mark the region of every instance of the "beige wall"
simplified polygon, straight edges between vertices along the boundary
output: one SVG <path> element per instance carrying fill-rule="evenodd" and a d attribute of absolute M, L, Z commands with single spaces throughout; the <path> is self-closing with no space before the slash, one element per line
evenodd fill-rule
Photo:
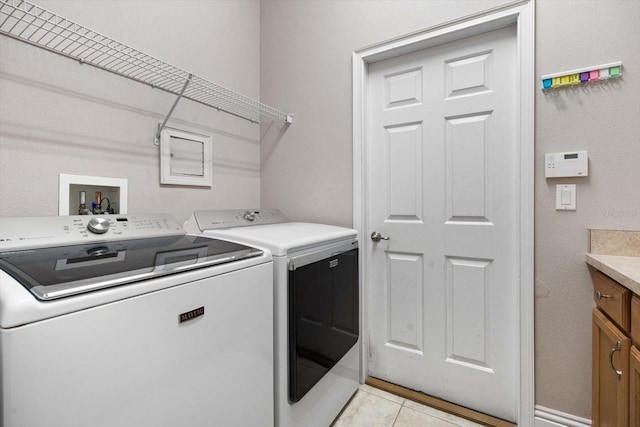
<path fill-rule="evenodd" d="M 536 288 L 536 368 L 537 404 L 590 418 L 591 362 L 591 323 L 592 289 L 589 274 L 584 262 L 584 253 L 589 250 L 587 228 L 640 229 L 640 25 L 640 3 L 636 0 L 621 1 L 539 0 L 537 4 L 536 76 L 615 61 L 623 62 L 623 77 L 606 85 L 564 90 L 548 95 L 538 92 L 536 99 L 536 259 L 535 266 Z M 573 150 L 589 150 L 589 177 L 545 180 L 543 158 L 545 152 L 559 152 Z M 573 212 L 555 212 L 555 184 L 577 183 L 577 210 Z"/>
<path fill-rule="evenodd" d="M 548 96 L 536 90 L 536 404 L 586 418 L 591 418 L 591 335 L 590 312 L 592 306 L 590 278 L 584 262 L 588 227 L 640 228 L 640 77 L 640 15 L 640 2 L 636 0 L 538 0 L 536 10 L 536 76 L 620 60 L 624 67 L 624 78 L 608 85 L 564 90 Z M 448 1 L 316 1 L 302 2 L 263 0 L 261 8 L 261 100 L 295 113 L 294 124 L 284 132 L 263 139 L 261 194 L 263 207 L 279 207 L 292 219 L 352 225 L 352 113 L 351 54 L 354 50 L 507 2 L 466 0 Z M 590 151 L 590 174 L 589 178 L 544 180 L 543 153 L 579 150 Z M 577 212 L 555 212 L 555 183 L 577 183 Z"/>
<path fill-rule="evenodd" d="M 196 209 L 258 206 L 260 201 L 259 126 L 186 100 L 179 103 L 168 125 L 213 136 L 213 186 L 209 188 L 163 186 L 159 184 L 159 150 L 152 142 L 158 123 L 162 121 L 174 102 L 175 96 L 5 37 L 0 38 L 0 216 L 58 215 L 58 177 L 59 173 L 126 178 L 129 182 L 129 212 L 169 212 L 181 223 Z M 35 0 L 38 5 L 202 77 L 254 98 L 259 98 L 259 31 L 260 5 L 258 0 L 177 1 L 123 0 L 94 1 L 70 0 Z"/>

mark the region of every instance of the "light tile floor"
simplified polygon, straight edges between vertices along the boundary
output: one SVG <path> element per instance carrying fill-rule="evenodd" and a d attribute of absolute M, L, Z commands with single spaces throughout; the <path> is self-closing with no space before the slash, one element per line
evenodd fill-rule
<path fill-rule="evenodd" d="M 337 427 L 482 427 L 481 425 L 412 401 L 366 385 L 361 385 L 356 394 L 332 426 Z"/>

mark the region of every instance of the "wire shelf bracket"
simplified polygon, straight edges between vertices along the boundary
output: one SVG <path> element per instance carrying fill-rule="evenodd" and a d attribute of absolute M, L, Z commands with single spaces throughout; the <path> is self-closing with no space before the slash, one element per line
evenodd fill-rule
<path fill-rule="evenodd" d="M 282 121 L 286 124 L 292 124 L 293 115 L 283 112 L 169 64 L 58 15 L 27 1 L 21 0 L 0 0 L 0 34 L 22 41 L 113 73 L 173 94 L 178 96 L 157 135 L 161 132 L 178 102 L 183 97 L 254 123 L 259 123 L 262 117 Z"/>
<path fill-rule="evenodd" d="M 160 142 L 161 134 L 174 110 L 181 98 L 182 98 L 185 91 L 193 76 L 190 73 L 186 81 L 185 81 L 184 85 L 178 96 L 174 102 L 167 115 L 162 123 L 158 125 L 158 129 L 156 134 L 154 138 L 154 144 L 159 147 Z"/>

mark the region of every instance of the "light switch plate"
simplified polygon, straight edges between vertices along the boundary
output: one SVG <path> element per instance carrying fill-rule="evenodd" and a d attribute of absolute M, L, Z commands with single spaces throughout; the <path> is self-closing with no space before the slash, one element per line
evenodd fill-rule
<path fill-rule="evenodd" d="M 556 185 L 556 210 L 576 210 L 576 196 L 577 188 L 576 184 L 562 184 L 560 185 Z"/>

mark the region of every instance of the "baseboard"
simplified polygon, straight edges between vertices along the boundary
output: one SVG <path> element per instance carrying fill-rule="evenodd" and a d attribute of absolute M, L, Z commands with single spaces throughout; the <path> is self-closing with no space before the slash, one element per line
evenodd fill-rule
<path fill-rule="evenodd" d="M 590 427 L 592 424 L 591 420 L 582 418 L 538 405 L 535 405 L 535 427 Z"/>

